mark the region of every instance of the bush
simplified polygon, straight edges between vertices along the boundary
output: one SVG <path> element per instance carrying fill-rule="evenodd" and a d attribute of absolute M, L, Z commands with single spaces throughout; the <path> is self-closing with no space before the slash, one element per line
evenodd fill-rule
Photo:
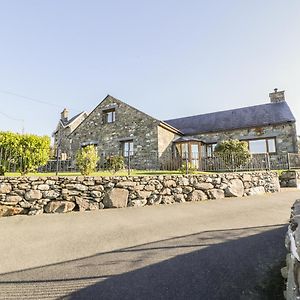
<path fill-rule="evenodd" d="M 105 167 L 106 169 L 111 171 L 116 172 L 120 170 L 124 169 L 125 165 L 123 156 L 110 156 L 106 158 Z"/>
<path fill-rule="evenodd" d="M 97 163 L 99 159 L 96 148 L 92 145 L 90 145 L 83 148 L 77 152 L 76 159 L 76 163 L 82 175 L 89 175 L 96 170 Z"/>
<path fill-rule="evenodd" d="M 192 163 L 188 162 L 183 162 L 181 168 L 179 170 L 182 174 L 186 174 L 186 173 L 190 174 L 194 174 L 195 173 L 197 169 L 196 166 L 195 167 Z"/>
<path fill-rule="evenodd" d="M 251 155 L 249 151 L 247 142 L 236 140 L 227 140 L 221 142 L 217 144 L 215 148 L 214 153 L 217 157 L 220 157 L 228 168 L 234 170 L 234 169 L 246 164 L 249 160 L 251 156 Z"/>
<path fill-rule="evenodd" d="M 28 134 L 22 135 L 17 133 L 5 132 L 0 132 L 0 173 L 3 174 L 8 171 L 11 165 L 15 166 L 16 170 L 21 172 L 22 176 L 30 172 L 35 172 L 39 166 L 45 165 L 49 159 L 50 143 L 50 138 L 46 136 L 41 137 L 36 135 Z"/>
<path fill-rule="evenodd" d="M 19 140 L 19 145 L 18 152 L 21 158 L 19 170 L 23 176 L 24 175 L 30 172 L 36 172 L 37 168 L 46 164 L 49 159 L 50 151 L 50 139 L 46 136 L 42 137 L 34 135 L 26 134 L 21 136 Z"/>

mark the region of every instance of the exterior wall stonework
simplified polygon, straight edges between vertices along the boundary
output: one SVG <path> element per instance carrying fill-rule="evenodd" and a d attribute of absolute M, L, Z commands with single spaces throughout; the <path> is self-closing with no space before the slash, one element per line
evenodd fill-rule
<path fill-rule="evenodd" d="M 286 259 L 285 260 L 286 264 L 281 270 L 281 274 L 285 281 L 284 285 L 285 289 L 283 293 L 285 299 L 290 300 L 294 300 L 299 299 L 300 291 L 300 278 L 299 274 L 300 270 L 300 260 L 299 262 L 300 244 L 300 200 L 296 200 L 293 205 L 291 209 L 290 218 L 289 223 L 288 230 L 285 236 L 285 240 L 282 240 L 282 243 L 284 243 L 287 251 Z"/>
<path fill-rule="evenodd" d="M 295 123 L 289 123 L 287 124 L 282 124 L 269 126 L 259 127 L 260 128 L 239 129 L 231 131 L 227 131 L 201 134 L 192 136 L 201 140 L 206 143 L 215 143 L 219 142 L 223 140 L 234 139 L 245 140 L 275 137 L 276 139 L 276 148 L 278 154 L 287 153 L 291 153 L 298 152 L 297 143 L 295 139 L 296 135 L 296 130 Z"/>
<path fill-rule="evenodd" d="M 61 122 L 58 123 L 57 129 L 54 135 L 54 144 L 56 148 L 60 140 L 60 149 L 62 153 L 68 153 L 70 150 L 70 141 L 68 136 L 70 135 L 72 131 L 74 131 L 77 126 L 83 122 L 87 115 L 86 113 L 83 113 L 74 120 L 71 124 L 66 126 L 67 127 L 62 126 Z"/>
<path fill-rule="evenodd" d="M 292 170 L 288 170 L 290 171 L 284 171 L 280 176 L 280 183 L 281 187 L 292 187 L 299 188 L 300 190 L 300 171 Z"/>
<path fill-rule="evenodd" d="M 105 208 L 134 207 L 149 205 L 169 204 L 214 199 L 219 199 L 227 197 L 238 197 L 261 194 L 268 192 L 276 192 L 280 190 L 277 172 L 265 172 L 230 173 L 201 175 L 170 175 L 148 176 L 100 177 L 81 176 L 77 177 L 0 177 L 0 217 L 21 214 L 33 215 L 47 213 L 93 210 L 97 210 Z"/>
<path fill-rule="evenodd" d="M 276 154 L 298 153 L 296 127 L 294 122 L 243 129 L 205 133 L 201 133 L 192 135 L 181 135 L 180 131 L 136 109 L 117 99 L 108 95 L 88 116 L 80 116 L 64 128 L 60 122 L 55 134 L 55 145 L 57 145 L 59 139 L 61 139 L 61 153 L 67 153 L 68 158 L 74 159 L 77 151 L 83 146 L 90 144 L 96 145 L 100 157 L 103 161 L 108 155 L 120 155 L 124 154 L 122 150 L 125 141 L 133 141 L 133 154 L 130 158 L 130 164 L 132 168 L 139 169 L 157 169 L 172 166 L 174 154 L 174 143 L 179 137 L 194 138 L 203 141 L 203 146 L 201 150 L 201 155 L 205 157 L 205 149 L 208 148 L 205 144 L 217 143 L 221 141 L 230 139 L 247 140 L 271 138 L 275 138 L 276 142 Z M 114 111 L 115 119 L 104 121 L 105 111 Z"/>
<path fill-rule="evenodd" d="M 139 169 L 155 169 L 159 167 L 158 158 L 158 128 L 159 121 L 118 100 L 108 95 L 89 115 L 68 137 L 72 141 L 69 154 L 74 157 L 75 153 L 81 148 L 82 144 L 87 144 L 89 143 L 97 145 L 98 152 L 100 156 L 104 157 L 108 155 L 120 155 L 122 152 L 122 142 L 129 140 L 133 140 L 133 149 L 134 155 L 131 161 L 131 167 Z M 104 123 L 103 118 L 106 110 L 111 108 L 115 109 L 115 121 L 111 123 Z"/>

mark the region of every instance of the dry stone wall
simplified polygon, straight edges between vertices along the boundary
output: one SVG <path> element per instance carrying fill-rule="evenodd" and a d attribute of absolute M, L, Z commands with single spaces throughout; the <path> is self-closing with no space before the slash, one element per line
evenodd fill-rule
<path fill-rule="evenodd" d="M 300 200 L 295 200 L 297 201 L 293 204 L 290 218 L 290 222 L 286 236 L 285 241 L 285 245 L 288 251 L 286 258 L 286 266 L 281 269 L 281 273 L 285 280 L 285 289 L 284 293 L 285 299 L 289 300 L 293 300 L 300 299 L 300 225 Z"/>
<path fill-rule="evenodd" d="M 106 208 L 140 207 L 147 205 L 169 204 L 232 197 L 238 197 L 279 191 L 279 180 L 276 172 L 253 172 L 249 173 L 236 173 L 201 175 L 173 175 L 118 177 L 6 177 L 0 177 L 0 216 L 8 216 L 22 214 L 35 215 L 45 213 L 60 213 L 74 211 L 96 210 Z"/>
<path fill-rule="evenodd" d="M 280 177 L 280 183 L 281 187 L 293 187 L 300 188 L 300 172 L 298 171 L 283 171 Z"/>

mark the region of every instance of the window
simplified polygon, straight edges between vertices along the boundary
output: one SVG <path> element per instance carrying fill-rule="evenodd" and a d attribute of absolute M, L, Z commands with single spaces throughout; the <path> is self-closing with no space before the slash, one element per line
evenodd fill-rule
<path fill-rule="evenodd" d="M 124 157 L 133 156 L 133 142 L 131 139 L 130 141 L 126 141 L 122 142 L 122 153 Z"/>
<path fill-rule="evenodd" d="M 270 139 L 267 140 L 268 145 L 267 143 L 268 147 L 268 152 L 271 153 L 275 153 L 276 151 L 276 143 L 274 138 Z"/>
<path fill-rule="evenodd" d="M 250 153 L 254 154 L 265 153 L 275 153 L 276 151 L 276 145 L 275 138 L 270 138 L 266 139 L 248 140 L 249 145 L 249 149 Z"/>
<path fill-rule="evenodd" d="M 254 141 L 249 141 L 249 151 L 254 154 L 261 153 L 265 153 L 267 152 L 266 141 L 267 140 L 252 140 Z"/>
<path fill-rule="evenodd" d="M 198 169 L 199 167 L 199 145 L 197 144 L 191 144 L 191 160 L 192 166 Z"/>
<path fill-rule="evenodd" d="M 213 155 L 214 150 L 217 144 L 215 143 L 213 144 L 207 144 L 206 147 L 206 157 L 212 157 Z"/>
<path fill-rule="evenodd" d="M 189 156 L 189 150 L 188 143 L 184 143 L 180 146 L 182 146 L 182 157 L 183 159 L 187 159 Z"/>
<path fill-rule="evenodd" d="M 111 123 L 115 122 L 115 109 L 109 109 L 111 110 L 107 110 L 103 111 L 103 122 L 106 123 Z"/>

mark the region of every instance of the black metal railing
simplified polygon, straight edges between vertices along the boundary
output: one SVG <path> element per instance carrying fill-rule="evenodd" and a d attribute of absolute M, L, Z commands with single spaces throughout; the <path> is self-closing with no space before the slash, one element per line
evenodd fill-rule
<path fill-rule="evenodd" d="M 145 153 L 141 151 L 139 152 L 131 152 L 127 155 L 123 156 L 124 164 L 124 168 L 130 174 L 131 170 L 137 169 L 144 170 L 156 170 L 175 171 L 180 170 L 184 173 L 188 173 L 194 170 L 208 172 L 248 171 L 261 170 L 300 169 L 300 154 L 295 153 L 277 154 L 253 154 L 246 160 L 234 155 L 205 157 L 199 157 L 199 153 L 186 153 L 182 156 L 176 155 L 170 152 L 166 153 Z M 38 167 L 37 171 L 43 173 L 57 173 L 79 172 L 78 168 L 74 159 L 60 160 L 62 159 L 53 159 L 48 161 L 46 165 Z M 22 164 L 27 163 L 21 158 L 11 151 L 0 148 L 0 171 L 6 172 L 17 172 L 22 169 Z M 115 155 L 112 153 L 107 156 L 100 156 L 97 166 L 97 171 L 104 170 L 109 170 L 107 157 Z"/>

